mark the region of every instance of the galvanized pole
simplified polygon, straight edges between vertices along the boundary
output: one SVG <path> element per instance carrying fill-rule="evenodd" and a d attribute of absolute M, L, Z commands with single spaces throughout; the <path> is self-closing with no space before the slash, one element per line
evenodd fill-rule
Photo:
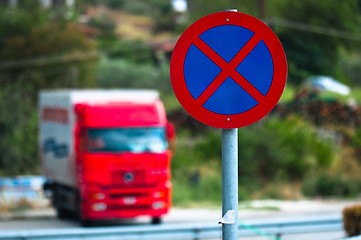
<path fill-rule="evenodd" d="M 234 240 L 238 239 L 238 129 L 222 129 L 222 214 L 223 218 L 221 219 L 220 223 L 222 223 L 222 240 Z"/>

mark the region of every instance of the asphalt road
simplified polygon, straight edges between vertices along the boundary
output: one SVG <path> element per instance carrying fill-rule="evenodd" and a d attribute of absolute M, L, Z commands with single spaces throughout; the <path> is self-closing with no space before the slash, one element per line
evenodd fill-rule
<path fill-rule="evenodd" d="M 251 224 L 257 221 L 287 219 L 296 219 L 321 216 L 341 216 L 343 208 L 354 204 L 358 204 L 358 201 L 344 201 L 342 202 L 336 201 L 255 201 L 250 203 L 240 204 L 239 217 L 242 221 Z M 17 231 L 43 229 L 53 229 L 76 228 L 81 227 L 79 222 L 75 220 L 60 220 L 56 219 L 53 209 L 41 209 L 34 211 L 20 212 L 9 214 L 0 213 L 0 235 L 2 231 Z M 212 223 L 217 224 L 221 216 L 221 207 L 215 207 L 211 209 L 198 209 L 193 208 L 189 209 L 183 208 L 173 208 L 169 214 L 164 219 L 164 224 L 201 223 Z M 323 240 L 330 240 L 341 239 L 346 236 L 342 229 L 330 232 L 322 233 L 287 235 L 281 237 L 282 240 L 312 239 Z M 100 224 L 100 226 L 115 226 L 146 225 L 150 223 L 150 219 L 145 217 L 134 220 L 106 222 Z M 258 237 L 246 237 L 241 239 L 272 239 L 262 236 Z"/>

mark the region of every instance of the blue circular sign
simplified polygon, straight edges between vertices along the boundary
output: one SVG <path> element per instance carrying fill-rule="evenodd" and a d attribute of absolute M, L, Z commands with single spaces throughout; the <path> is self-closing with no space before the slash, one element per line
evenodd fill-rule
<path fill-rule="evenodd" d="M 287 64 L 284 52 L 281 44 L 269 27 L 257 19 L 245 14 L 236 12 L 222 12 L 209 15 L 199 20 L 189 27 L 178 41 L 171 59 L 171 79 L 173 88 L 178 99 L 184 108 L 194 117 L 205 124 L 216 127 L 227 128 L 242 127 L 260 119 L 270 111 L 278 101 L 283 91 L 287 75 Z"/>

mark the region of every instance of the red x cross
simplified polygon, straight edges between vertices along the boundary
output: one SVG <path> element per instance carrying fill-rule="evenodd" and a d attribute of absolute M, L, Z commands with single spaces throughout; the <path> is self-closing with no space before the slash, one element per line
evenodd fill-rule
<path fill-rule="evenodd" d="M 219 12 L 211 14 L 200 19 L 189 26 L 179 39 L 174 49 L 170 65 L 170 71 L 171 81 L 174 92 L 180 103 L 190 115 L 207 125 L 219 128 L 234 128 L 243 127 L 253 123 L 259 120 L 271 111 L 277 103 L 281 96 L 285 86 L 287 77 L 287 60 L 282 46 L 277 37 L 268 26 L 261 21 L 249 15 L 238 12 Z M 244 46 L 240 49 L 230 62 L 225 61 L 219 54 L 199 37 L 205 32 L 212 28 L 225 25 L 231 25 L 243 27 L 254 33 Z M 237 114 L 222 114 L 210 111 L 204 107 L 205 104 L 220 87 L 225 82 L 228 77 L 232 79 L 255 100 L 259 103 L 247 111 Z M 193 45 L 220 68 L 220 72 L 206 88 L 202 89 L 202 93 L 195 100 L 190 91 L 186 83 L 184 72 L 185 66 L 185 60 L 189 49 Z M 263 43 L 267 48 L 272 59 L 273 69 L 273 75 L 271 84 L 267 92 L 263 94 L 249 81 L 236 70 L 239 66 L 259 43 Z M 194 79 L 187 79 L 187 81 L 198 81 L 200 76 L 195 76 Z M 259 71 L 263 71 L 262 66 L 259 66 Z M 201 64 L 193 67 L 203 67 Z M 228 36 L 218 36 L 224 38 Z"/>
<path fill-rule="evenodd" d="M 203 41 L 199 38 L 195 38 L 193 44 L 223 70 L 221 72 L 197 99 L 198 103 L 203 105 L 227 78 L 230 77 L 234 80 L 241 86 L 255 99 L 259 102 L 264 99 L 264 95 L 239 73 L 235 69 L 255 47 L 261 40 L 256 33 L 235 56 L 232 60 L 228 63 Z"/>

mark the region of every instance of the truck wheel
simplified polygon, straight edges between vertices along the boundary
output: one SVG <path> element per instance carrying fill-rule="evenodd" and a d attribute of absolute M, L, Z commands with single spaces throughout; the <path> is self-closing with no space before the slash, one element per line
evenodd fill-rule
<path fill-rule="evenodd" d="M 66 209 L 59 207 L 56 208 L 57 217 L 60 219 L 67 220 L 65 219 L 70 219 L 74 218 L 74 216 L 72 212 Z"/>
<path fill-rule="evenodd" d="M 82 227 L 90 227 L 94 226 L 94 222 L 91 220 L 85 219 L 81 219 L 81 223 Z"/>
<path fill-rule="evenodd" d="M 161 224 L 162 222 L 162 221 L 161 217 L 153 217 L 151 223 L 155 225 L 156 224 Z"/>

